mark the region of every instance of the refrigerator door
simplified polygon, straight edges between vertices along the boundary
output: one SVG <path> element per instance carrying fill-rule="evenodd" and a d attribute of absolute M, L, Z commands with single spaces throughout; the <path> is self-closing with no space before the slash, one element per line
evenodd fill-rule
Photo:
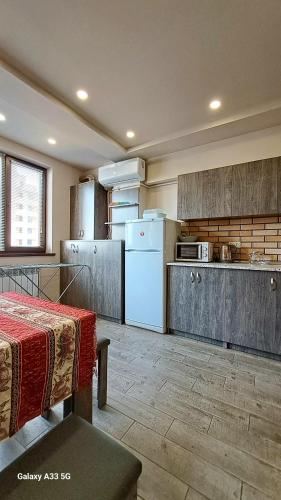
<path fill-rule="evenodd" d="M 154 330 L 161 332 L 165 332 L 164 281 L 164 277 L 163 256 L 162 252 L 130 251 L 126 251 L 125 302 L 125 322 L 129 324 Z"/>
<path fill-rule="evenodd" d="M 163 251 L 164 243 L 164 227 L 165 222 L 162 220 L 147 221 L 141 220 L 139 221 L 126 223 L 125 232 L 125 246 L 126 250 L 154 250 Z"/>

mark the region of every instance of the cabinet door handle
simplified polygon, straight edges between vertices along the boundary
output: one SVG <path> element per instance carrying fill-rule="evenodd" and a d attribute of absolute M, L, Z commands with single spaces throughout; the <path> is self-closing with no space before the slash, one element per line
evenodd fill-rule
<path fill-rule="evenodd" d="M 275 278 L 271 278 L 270 282 L 271 290 L 271 291 L 275 291 L 277 288 L 277 283 Z"/>
<path fill-rule="evenodd" d="M 201 280 L 201 276 L 197 271 L 196 276 L 197 282 L 200 283 L 202 279 Z"/>
<path fill-rule="evenodd" d="M 74 254 L 75 252 L 75 244 L 71 244 L 71 248 L 73 252 Z"/>
<path fill-rule="evenodd" d="M 94 254 L 98 253 L 97 252 L 97 246 L 95 244 L 94 249 Z"/>
<path fill-rule="evenodd" d="M 81 233 L 81 237 L 84 237 L 84 230 L 82 228 Z"/>
<path fill-rule="evenodd" d="M 193 284 L 195 281 L 195 276 L 193 272 L 190 273 L 191 281 Z"/>

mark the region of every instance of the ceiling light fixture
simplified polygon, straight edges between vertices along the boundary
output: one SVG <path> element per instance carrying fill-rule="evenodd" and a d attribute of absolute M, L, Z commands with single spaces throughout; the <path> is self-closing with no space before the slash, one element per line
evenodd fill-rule
<path fill-rule="evenodd" d="M 6 122 L 6 118 L 4 114 L 0 113 L 0 121 L 4 122 L 5 120 Z"/>
<path fill-rule="evenodd" d="M 77 97 L 81 100 L 87 100 L 88 98 L 88 94 L 85 90 L 81 89 L 79 89 L 76 93 Z"/>
<path fill-rule="evenodd" d="M 220 108 L 221 106 L 221 101 L 216 99 L 214 100 L 212 100 L 209 105 L 209 106 L 212 110 L 216 110 Z"/>
<path fill-rule="evenodd" d="M 133 131 L 129 130 L 126 134 L 128 138 L 134 138 L 135 137 L 135 133 Z"/>
<path fill-rule="evenodd" d="M 48 143 L 51 145 L 55 145 L 56 144 L 56 140 L 53 138 L 48 138 Z"/>

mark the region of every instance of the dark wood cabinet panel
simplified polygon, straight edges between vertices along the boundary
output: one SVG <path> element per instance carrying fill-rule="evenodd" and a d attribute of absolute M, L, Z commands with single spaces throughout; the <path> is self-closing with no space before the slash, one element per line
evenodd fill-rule
<path fill-rule="evenodd" d="M 203 188 L 203 172 L 196 172 L 190 174 L 180 175 L 178 178 L 178 195 L 177 218 L 180 220 L 201 218 L 203 217 L 202 212 Z"/>
<path fill-rule="evenodd" d="M 275 291 L 276 295 L 276 322 L 275 331 L 273 337 L 272 344 L 274 348 L 273 352 L 277 354 L 281 354 L 281 273 L 273 273 L 275 274 L 271 278 L 273 281 L 271 285 L 271 288 L 276 289 Z"/>
<path fill-rule="evenodd" d="M 122 322 L 124 318 L 124 242 L 120 241 L 102 240 L 87 242 L 76 240 L 70 241 L 61 241 L 61 262 L 66 263 L 85 264 L 89 267 L 83 269 L 75 281 L 69 288 L 62 299 L 62 303 L 88 309 L 95 311 L 98 315 Z M 67 268 L 61 270 L 61 290 L 69 283 L 79 269 L 77 268 Z"/>
<path fill-rule="evenodd" d="M 93 310 L 93 286 L 92 263 L 92 259 L 93 247 L 91 243 L 79 241 L 65 241 L 61 243 L 61 263 L 80 264 L 84 264 L 89 267 L 83 269 L 73 283 L 68 289 L 62 298 L 61 302 L 65 304 L 72 305 L 76 307 Z M 79 269 L 77 266 L 72 268 L 62 268 L 60 273 L 61 289 L 62 290 L 70 283 Z"/>
<path fill-rule="evenodd" d="M 170 266 L 168 282 L 169 286 L 168 318 L 169 328 L 175 330 L 182 332 L 187 332 L 195 334 L 197 330 L 199 319 L 199 310 L 197 302 L 198 298 L 195 287 L 195 276 L 196 270 L 192 267 L 184 267 Z"/>
<path fill-rule="evenodd" d="M 231 166 L 182 175 L 178 176 L 178 219 L 182 220 L 204 218 L 243 217 L 243 216 L 266 215 L 281 213 L 281 157 L 255 161 Z"/>
<path fill-rule="evenodd" d="M 71 223 L 70 228 L 70 238 L 74 240 L 87 240 L 102 239 L 106 237 L 106 230 L 105 223 L 107 219 L 107 198 L 106 191 L 95 181 L 85 182 L 70 187 L 70 219 Z"/>
<path fill-rule="evenodd" d="M 197 268 L 195 276 L 196 278 L 196 290 L 199 319 L 197 327 L 197 334 L 199 335 L 218 340 L 224 340 L 224 336 L 225 300 L 225 271 L 220 269 Z"/>
<path fill-rule="evenodd" d="M 280 340 L 276 339 L 277 296 L 277 291 L 270 281 L 276 279 L 276 273 L 261 271 L 251 271 L 229 270 L 226 272 L 225 285 L 225 340 L 236 345 L 243 346 L 276 354 L 280 353 Z"/>
<path fill-rule="evenodd" d="M 277 188 L 277 178 L 278 168 L 280 164 L 280 158 L 269 159 L 234 165 L 232 176 L 232 216 L 270 215 L 278 213 Z"/>
<path fill-rule="evenodd" d="M 230 217 L 231 215 L 232 167 L 226 167 L 217 169 L 202 171 L 202 180 L 203 184 L 202 191 L 202 218 L 211 218 Z"/>
<path fill-rule="evenodd" d="M 94 308 L 100 315 L 115 319 L 122 320 L 124 313 L 123 287 L 124 277 L 124 242 L 120 241 L 113 241 L 106 240 L 104 241 L 96 241 L 93 262 L 93 280 L 94 284 L 93 293 L 93 298 Z"/>
<path fill-rule="evenodd" d="M 281 157 L 280 157 L 276 160 L 278 160 L 277 175 L 277 188 L 278 192 L 277 196 L 278 208 L 278 213 L 281 214 Z"/>
<path fill-rule="evenodd" d="M 183 219 L 210 218 L 231 216 L 231 199 L 232 177 L 232 167 L 225 167 L 223 168 L 203 171 L 179 176 L 178 181 L 178 219 Z"/>
<path fill-rule="evenodd" d="M 95 192 L 94 215 L 94 240 L 101 240 L 107 238 L 107 228 L 104 223 L 108 220 L 108 212 L 107 193 L 103 187 L 97 182 L 95 184 Z"/>
<path fill-rule="evenodd" d="M 170 266 L 169 271 L 169 328 L 176 330 L 219 340 L 223 340 L 224 326 L 224 278 L 225 274 L 223 270 L 178 266 Z"/>
<path fill-rule="evenodd" d="M 168 284 L 168 320 L 170 329 L 203 337 L 230 343 L 235 345 L 269 353 L 281 355 L 281 273 L 269 271 L 251 271 L 181 266 L 170 266 Z"/>

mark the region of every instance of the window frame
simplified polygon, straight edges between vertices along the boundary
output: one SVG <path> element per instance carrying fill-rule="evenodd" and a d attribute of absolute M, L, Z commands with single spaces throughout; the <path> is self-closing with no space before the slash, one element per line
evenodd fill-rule
<path fill-rule="evenodd" d="M 47 236 L 46 232 L 47 228 L 47 169 L 31 162 L 3 153 L 4 158 L 5 180 L 5 229 L 4 234 L 5 250 L 0 252 L 0 258 L 6 256 L 27 256 L 46 255 L 46 248 Z M 42 245 L 34 247 L 19 247 L 11 246 L 11 190 L 11 165 L 13 160 L 38 170 L 43 173 L 43 190 L 42 194 L 43 198 L 43 241 Z"/>

